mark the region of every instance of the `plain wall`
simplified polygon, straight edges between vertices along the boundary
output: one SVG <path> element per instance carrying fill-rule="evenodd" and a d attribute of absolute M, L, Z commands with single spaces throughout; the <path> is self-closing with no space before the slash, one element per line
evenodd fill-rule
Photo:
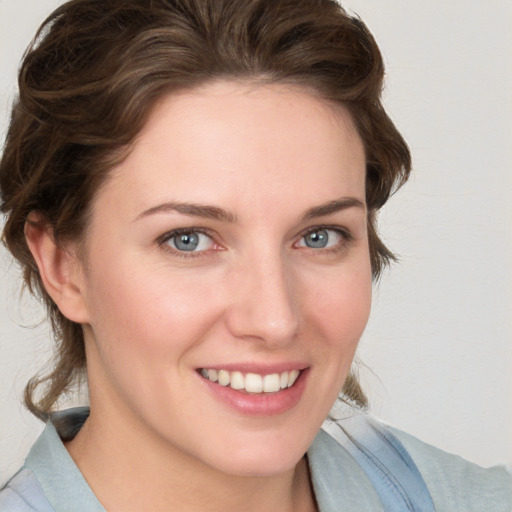
<path fill-rule="evenodd" d="M 385 274 L 376 290 L 371 320 L 360 346 L 361 375 L 375 414 L 394 425 L 444 449 L 484 465 L 500 463 L 512 465 L 512 214 L 512 3 L 508 0 L 471 1 L 349 0 L 344 5 L 362 16 L 373 32 L 384 54 L 388 73 L 385 97 L 388 110 L 410 144 L 414 159 L 414 176 L 382 211 L 380 226 L 388 246 L 400 255 L 400 262 Z M 49 329 L 37 304 L 25 297 L 20 308 L 20 272 L 4 249 L 0 251 L 0 482 L 6 479 L 20 464 L 43 426 L 22 408 L 23 384 L 43 365 L 50 354 Z M 15 93 L 15 74 L 20 57 L 39 23 L 60 2 L 56 0 L 0 0 L 0 133 L 6 132 L 9 104 Z"/>

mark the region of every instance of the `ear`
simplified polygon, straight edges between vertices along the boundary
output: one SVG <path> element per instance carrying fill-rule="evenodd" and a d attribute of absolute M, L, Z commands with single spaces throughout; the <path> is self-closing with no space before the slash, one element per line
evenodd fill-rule
<path fill-rule="evenodd" d="M 63 315 L 72 321 L 83 324 L 89 320 L 83 294 L 83 269 L 74 247 L 61 247 L 56 244 L 51 227 L 45 221 L 41 216 L 33 213 L 29 217 L 25 224 L 25 236 L 27 244 L 38 267 L 40 276 L 44 287 Z"/>

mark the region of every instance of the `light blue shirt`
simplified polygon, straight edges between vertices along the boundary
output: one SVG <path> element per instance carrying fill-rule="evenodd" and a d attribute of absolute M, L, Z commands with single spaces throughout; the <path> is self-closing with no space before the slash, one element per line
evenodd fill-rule
<path fill-rule="evenodd" d="M 425 444 L 413 437 L 386 426 L 363 412 L 342 420 L 326 422 L 307 452 L 314 491 L 320 512 L 399 512 L 403 511 L 426 512 L 512 512 L 512 479 L 504 469 L 498 467 L 485 469 Z M 0 493 L 0 512 L 105 512 L 104 508 L 93 493 L 65 448 L 61 438 L 70 439 L 76 434 L 87 417 L 89 410 L 83 408 L 57 413 L 32 448 L 22 468 L 6 485 Z"/>

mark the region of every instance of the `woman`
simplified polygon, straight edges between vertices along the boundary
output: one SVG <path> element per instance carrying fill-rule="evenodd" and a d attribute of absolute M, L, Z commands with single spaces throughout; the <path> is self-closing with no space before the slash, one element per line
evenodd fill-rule
<path fill-rule="evenodd" d="M 46 379 L 29 383 L 25 401 L 32 412 L 49 423 L 24 465 L 0 494 L 2 510 L 318 510 L 509 510 L 512 502 L 511 480 L 501 469 L 482 470 L 385 427 L 361 412 L 321 427 L 341 389 L 345 400 L 363 408 L 366 400 L 349 368 L 369 314 L 372 282 L 393 257 L 376 234 L 375 214 L 410 173 L 409 149 L 379 102 L 384 68 L 377 46 L 364 25 L 328 0 L 146 0 L 72 0 L 56 10 L 43 26 L 20 71 L 20 97 L 15 105 L 0 168 L 6 244 L 24 268 L 26 281 L 46 303 L 59 348 L 55 369 Z M 54 413 L 58 399 L 86 372 L 91 408 Z M 33 399 L 37 385 L 46 385 L 42 399 Z"/>

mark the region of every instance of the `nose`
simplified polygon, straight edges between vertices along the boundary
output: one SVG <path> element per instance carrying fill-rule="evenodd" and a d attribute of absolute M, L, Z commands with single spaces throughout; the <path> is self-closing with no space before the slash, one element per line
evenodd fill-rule
<path fill-rule="evenodd" d="M 299 326 L 299 306 L 294 288 L 296 288 L 291 270 L 280 255 L 273 254 L 264 256 L 255 256 L 231 273 L 231 289 L 233 294 L 229 309 L 226 313 L 228 327 L 231 333 L 238 338 L 257 340 L 272 348 L 280 348 L 293 341 Z"/>

